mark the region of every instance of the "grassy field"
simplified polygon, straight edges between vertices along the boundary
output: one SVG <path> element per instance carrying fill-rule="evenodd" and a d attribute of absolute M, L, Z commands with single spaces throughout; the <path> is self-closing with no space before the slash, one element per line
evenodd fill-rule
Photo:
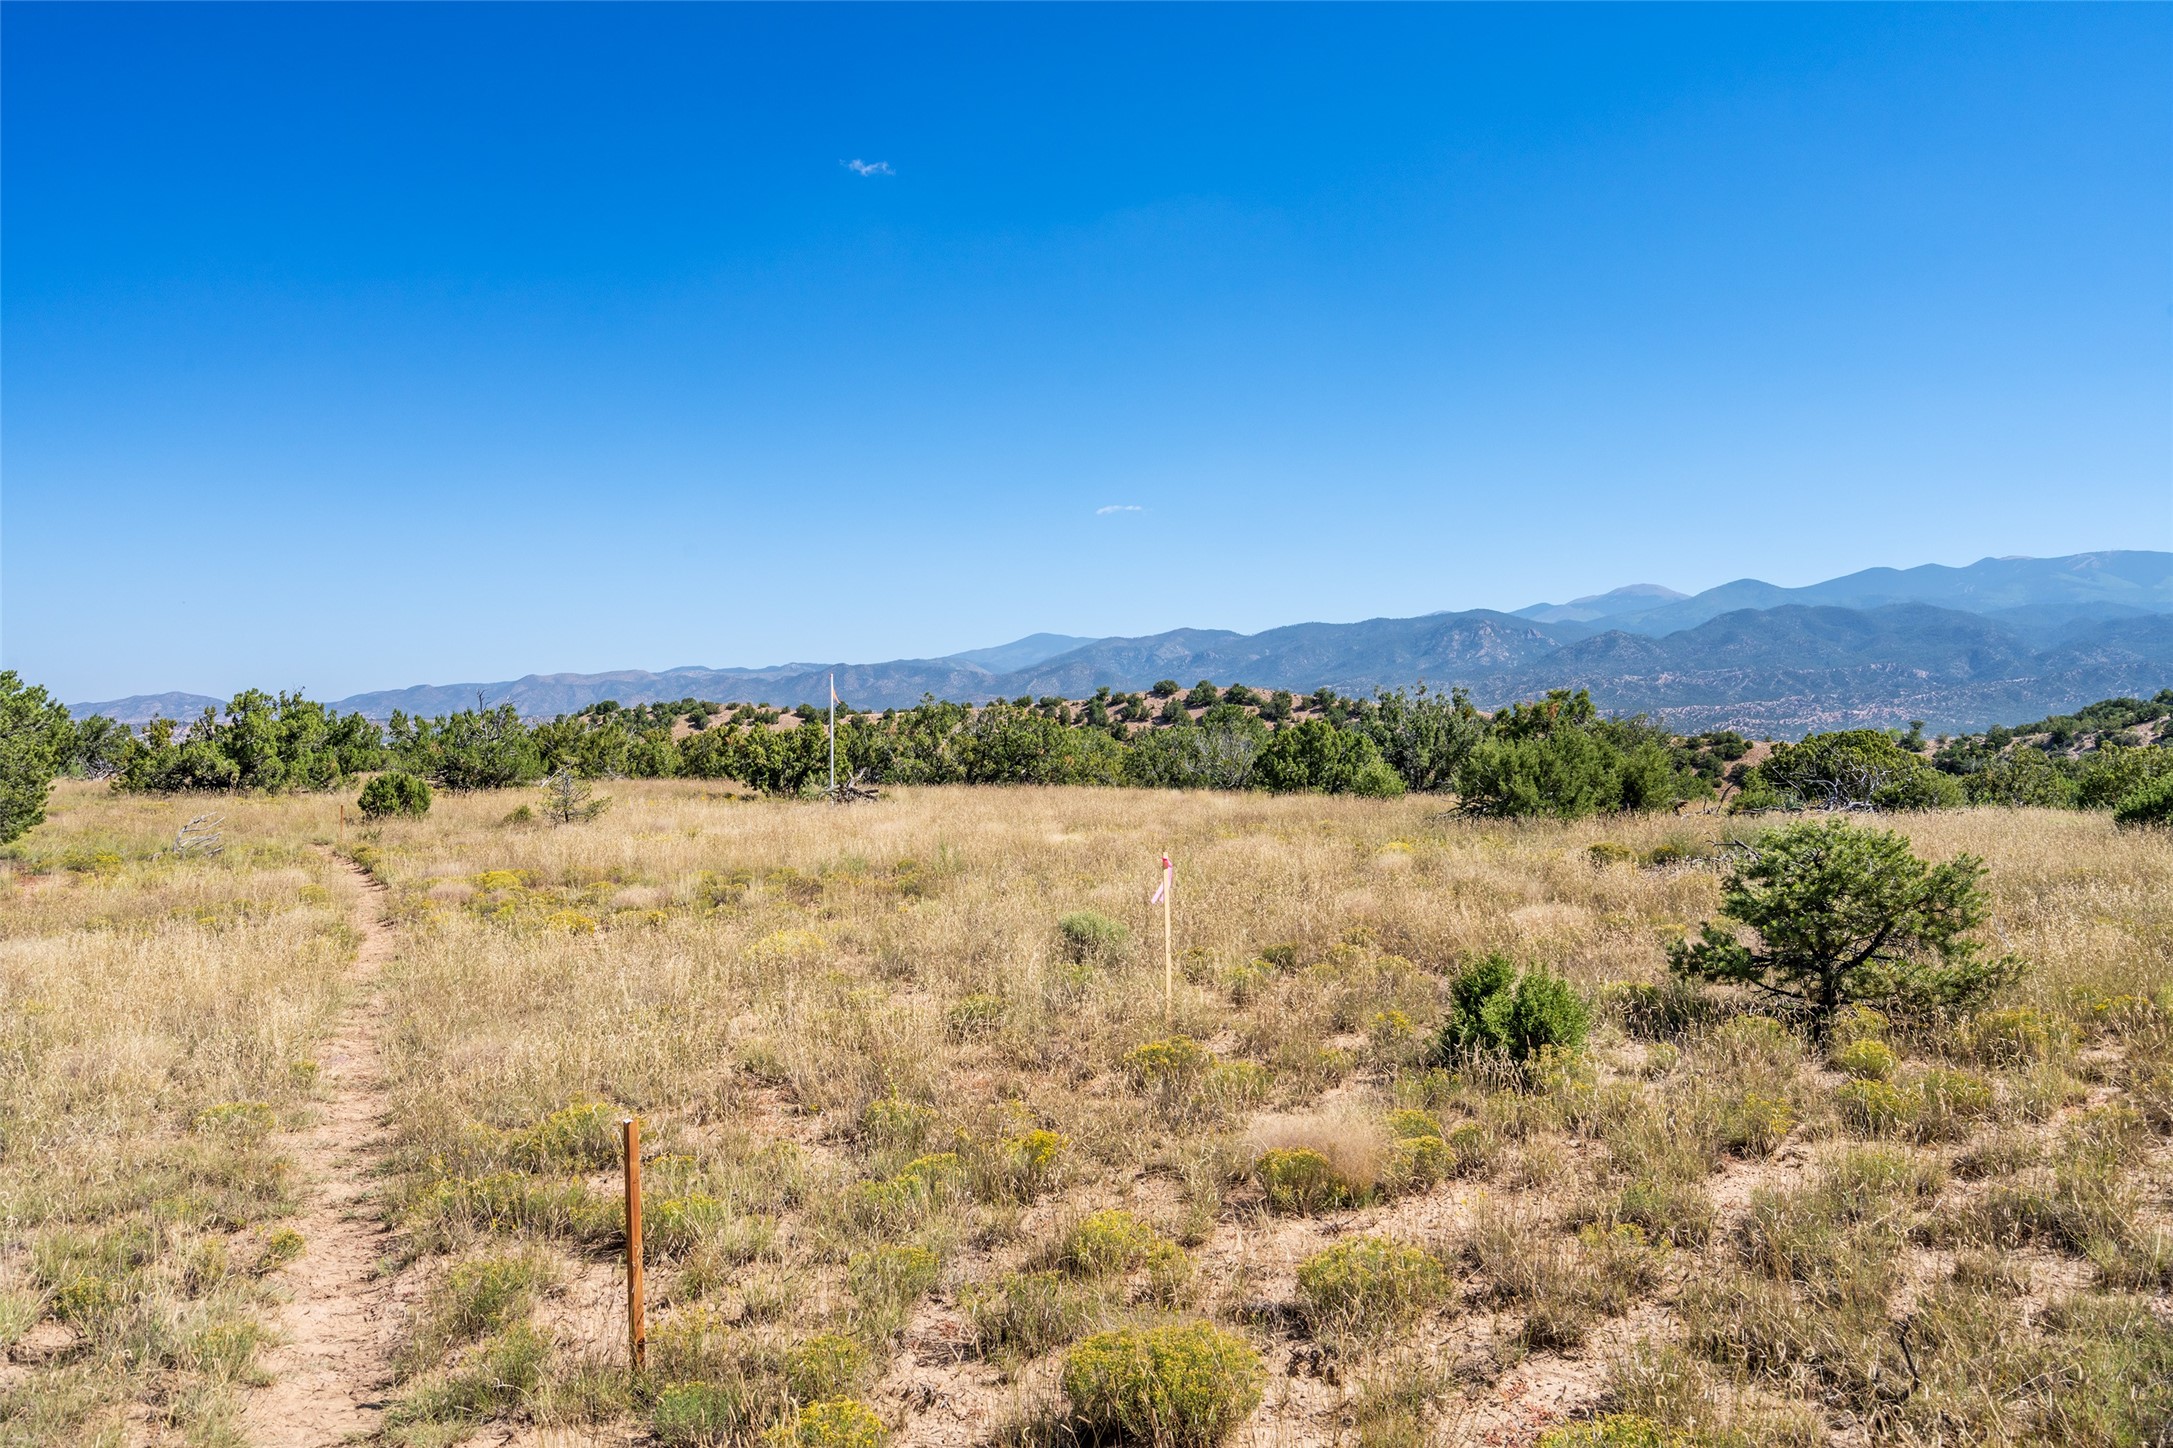
<path fill-rule="evenodd" d="M 2173 843 L 2083 813 L 1985 810 L 1893 819 L 1924 856 L 1982 855 L 1997 905 L 1987 935 L 2032 965 L 2015 998 L 1977 1022 L 1911 1032 L 1858 1020 L 1830 1056 L 1760 1016 L 1697 1012 L 1662 982 L 1665 943 L 1715 913 L 1723 839 L 1756 826 L 1715 816 L 1519 826 L 1466 822 L 1432 802 L 1065 790 L 907 790 L 855 807 L 747 800 L 718 785 L 616 782 L 601 820 L 561 827 L 510 818 L 522 797 L 441 795 L 428 819 L 346 832 L 328 798 L 222 800 L 223 854 L 177 858 L 174 832 L 205 805 L 67 785 L 0 875 L 0 1442 L 250 1442 L 252 1400 L 274 1390 L 313 1183 L 296 1145 L 337 1115 L 318 1053 L 363 1006 L 350 972 L 368 910 L 390 910 L 392 951 L 375 986 L 371 1217 L 382 1226 L 383 1361 L 353 1364 L 386 1441 L 869 1443 L 1065 1442 L 1096 1365 L 1091 1334 L 1209 1322 L 1230 1335 L 1148 1338 L 1191 1353 L 1195 1402 L 1160 1404 L 1163 1436 L 1262 1445 L 1580 1442 L 2145 1444 L 2173 1441 Z M 1595 1003 L 1590 1050 L 1527 1078 L 1428 1064 L 1447 970 L 1488 949 L 1565 972 Z M 634 1112 L 648 1136 L 650 1374 L 626 1374 L 615 1123 Z M 1176 984 L 1166 1023 L 1155 857 L 1176 857 Z M 368 903 L 353 866 L 388 888 Z"/>

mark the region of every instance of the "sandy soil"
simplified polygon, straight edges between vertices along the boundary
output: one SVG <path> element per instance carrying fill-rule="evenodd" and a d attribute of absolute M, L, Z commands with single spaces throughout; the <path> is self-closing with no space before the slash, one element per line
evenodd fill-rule
<path fill-rule="evenodd" d="M 391 1382 L 390 1358 L 397 1321 L 389 1274 L 380 1268 L 390 1241 L 369 1207 L 369 1172 L 378 1152 L 384 1108 L 376 1047 L 383 1019 L 375 982 L 393 947 L 393 930 L 381 916 L 386 890 L 353 866 L 353 918 L 363 937 L 354 968 L 355 1001 L 326 1047 L 321 1067 L 329 1098 L 322 1119 L 284 1143 L 301 1170 L 309 1192 L 302 1213 L 289 1224 L 304 1237 L 304 1252 L 279 1275 L 290 1297 L 274 1323 L 281 1340 L 263 1359 L 271 1384 L 252 1393 L 244 1411 L 244 1428 L 256 1443 L 307 1448 L 357 1441 L 376 1434 Z"/>

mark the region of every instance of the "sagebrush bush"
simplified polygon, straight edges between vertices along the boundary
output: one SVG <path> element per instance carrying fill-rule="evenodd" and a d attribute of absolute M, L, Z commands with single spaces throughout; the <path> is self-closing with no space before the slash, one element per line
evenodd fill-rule
<path fill-rule="evenodd" d="M 1386 1330 L 1408 1322 L 1446 1297 L 1450 1281 L 1440 1262 L 1420 1248 L 1381 1236 L 1367 1235 L 1348 1239 L 1310 1257 L 1298 1267 L 1298 1293 L 1315 1327 L 1365 1333 Z"/>
<path fill-rule="evenodd" d="M 828 1332 L 806 1337 L 785 1350 L 783 1365 L 785 1381 L 793 1397 L 804 1403 L 844 1397 L 860 1388 L 873 1366 L 868 1350 L 855 1340 L 840 1333 Z"/>
<path fill-rule="evenodd" d="M 1059 940 L 1066 957 L 1078 963 L 1108 963 L 1120 957 L 1129 938 L 1129 932 L 1123 924 L 1096 911 L 1082 910 L 1064 914 L 1056 923 Z"/>
<path fill-rule="evenodd" d="M 1884 1081 L 1891 1076 L 1896 1066 L 1896 1058 L 1890 1047 L 1880 1040 L 1865 1038 L 1848 1042 L 1832 1052 L 1830 1059 L 1834 1067 L 1856 1080 Z"/>
<path fill-rule="evenodd" d="M 1760 1156 L 1772 1155 L 1799 1119 L 1793 1106 L 1786 1098 L 1752 1090 L 1727 1100 L 1723 1105 L 1716 1122 L 1718 1143 L 1731 1152 Z"/>
<path fill-rule="evenodd" d="M 1060 1380 L 1076 1422 L 1089 1433 L 1139 1443 L 1167 1444 L 1172 1448 L 1204 1448 L 1222 1441 L 1258 1405 L 1265 1377 L 1258 1355 L 1244 1338 L 1202 1321 L 1183 1325 L 1124 1329 L 1089 1336 L 1066 1353 Z"/>
<path fill-rule="evenodd" d="M 1460 1164 L 1458 1155 L 1439 1134 L 1399 1137 L 1391 1142 L 1381 1178 L 1383 1187 L 1396 1193 L 1420 1190 L 1456 1175 Z"/>
<path fill-rule="evenodd" d="M 1309 1148 L 1272 1148 L 1261 1153 L 1254 1164 L 1253 1175 L 1265 1193 L 1268 1207 L 1275 1212 L 1301 1215 L 1358 1204 L 1370 1196 L 1370 1185 L 1353 1182 L 1341 1175 L 1323 1153 Z"/>
<path fill-rule="evenodd" d="M 841 1397 L 813 1403 L 801 1408 L 797 1414 L 770 1431 L 766 1439 L 777 1448 L 881 1448 L 888 1435 L 882 1420 L 869 1406 L 855 1399 Z"/>
<path fill-rule="evenodd" d="M 861 1134 L 871 1149 L 880 1152 L 896 1152 L 911 1155 L 920 1153 L 935 1135 L 941 1120 L 934 1109 L 921 1103 L 890 1096 L 871 1100 L 861 1113 Z"/>
<path fill-rule="evenodd" d="M 623 1156 L 622 1114 L 606 1102 L 577 1102 L 548 1115 L 533 1126 L 510 1137 L 507 1152 L 513 1164 L 534 1171 L 572 1171 L 599 1170 L 620 1164 Z"/>
<path fill-rule="evenodd" d="M 945 1014 L 951 1034 L 961 1038 L 971 1038 L 991 1034 L 1002 1021 L 1006 1004 L 1001 996 L 985 993 L 975 993 L 964 997 L 953 1004 Z"/>
<path fill-rule="evenodd" d="M 1922 1141 L 1952 1141 L 1966 1138 L 1977 1122 L 1993 1114 L 1995 1099 L 1991 1084 L 1968 1072 L 1935 1069 L 1927 1071 L 1915 1084 L 1911 1114 L 1915 1135 Z"/>
<path fill-rule="evenodd" d="M 2045 1059 L 2051 1054 L 2059 1036 L 2057 1025 L 2030 1007 L 2016 1007 L 1983 1013 L 1965 1022 L 1958 1032 L 1968 1052 L 1978 1060 L 1988 1065 L 2008 1067 Z"/>
<path fill-rule="evenodd" d="M 1126 1067 L 1140 1085 L 1151 1088 L 1198 1081 L 1215 1062 L 1214 1054 L 1198 1042 L 1185 1037 L 1172 1037 L 1145 1043 L 1129 1052 L 1125 1058 Z"/>
<path fill-rule="evenodd" d="M 1588 1423 L 1574 1424 L 1548 1430 L 1537 1441 L 1536 1448 L 1692 1448 L 1699 1441 L 1688 1434 L 1665 1427 L 1644 1416 L 1613 1413 Z"/>
<path fill-rule="evenodd" d="M 1089 1277 L 1128 1273 L 1145 1268 L 1159 1281 L 1179 1282 L 1189 1271 L 1189 1261 L 1182 1248 L 1124 1209 L 1104 1209 L 1081 1220 L 1066 1237 L 1061 1254 L 1067 1270 Z"/>
<path fill-rule="evenodd" d="M 1835 1100 L 1845 1125 L 1860 1135 L 1881 1136 L 1896 1134 L 1907 1126 L 1913 1115 L 1911 1099 L 1903 1090 L 1883 1081 L 1855 1079 L 1846 1083 L 1835 1092 Z"/>

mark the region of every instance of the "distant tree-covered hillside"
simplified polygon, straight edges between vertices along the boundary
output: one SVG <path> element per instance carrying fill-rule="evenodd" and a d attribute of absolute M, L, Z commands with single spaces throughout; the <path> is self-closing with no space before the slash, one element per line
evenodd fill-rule
<path fill-rule="evenodd" d="M 1733 810 L 1905 810 L 1991 805 L 2122 810 L 2173 777 L 2173 691 L 2104 700 L 2071 713 L 1960 736 L 1851 728 L 1761 744 L 1731 730 L 1678 734 L 1644 716 L 1606 715 L 1585 691 L 1553 690 L 1486 714 L 1461 691 L 1381 690 L 1366 698 L 1162 680 L 1148 691 L 997 698 L 977 707 L 929 699 L 909 708 L 871 711 L 840 704 L 835 717 L 813 703 L 674 701 L 625 706 L 609 700 L 543 722 L 523 720 L 510 704 L 418 718 L 397 712 L 385 726 L 296 695 L 249 691 L 187 723 L 157 719 L 137 730 L 99 717 L 72 721 L 40 692 L 3 675 L 12 733 L 1 743 L 10 819 L 28 828 L 54 775 L 104 778 L 131 792 L 324 791 L 388 770 L 455 792 L 529 785 L 548 776 L 576 779 L 684 777 L 733 781 L 762 794 L 820 796 L 835 777 L 864 786 L 1026 784 L 1442 796 L 1466 813 L 1507 818 L 1674 810 L 1693 803 Z"/>

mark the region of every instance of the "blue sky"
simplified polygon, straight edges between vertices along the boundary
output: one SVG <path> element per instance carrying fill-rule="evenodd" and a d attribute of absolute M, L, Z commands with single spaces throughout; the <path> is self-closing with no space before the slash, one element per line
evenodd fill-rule
<path fill-rule="evenodd" d="M 1101 635 L 1522 605 L 1649 579 L 1691 591 L 1746 574 L 1793 585 L 1868 566 L 2173 544 L 2173 11 L 2164 6 L 1732 8 L 9 6 L 0 12 L 0 661 L 78 701 L 135 692 L 305 686 L 314 694 L 545 671 L 931 656 L 1044 630 Z"/>

